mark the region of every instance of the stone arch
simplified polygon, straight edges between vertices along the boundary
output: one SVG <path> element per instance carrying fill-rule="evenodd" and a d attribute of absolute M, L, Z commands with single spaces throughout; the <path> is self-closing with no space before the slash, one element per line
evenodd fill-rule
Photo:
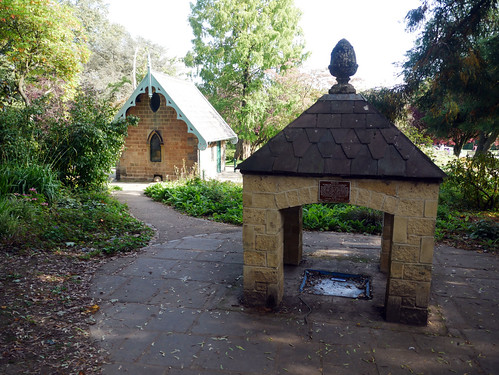
<path fill-rule="evenodd" d="M 385 221 L 383 230 L 380 269 L 388 274 L 385 298 L 386 320 L 419 324 L 425 324 L 427 320 L 431 275 L 431 268 L 434 242 L 433 238 L 438 200 L 439 184 L 398 180 L 348 179 L 331 177 L 327 180 L 350 182 L 350 195 L 349 204 L 376 209 L 385 212 Z M 243 179 L 243 201 L 244 291 L 246 302 L 253 305 L 276 304 L 281 301 L 284 293 L 284 264 L 299 264 L 302 254 L 302 205 L 318 202 L 319 181 L 327 178 L 272 175 L 244 174 Z"/>
<path fill-rule="evenodd" d="M 243 175 L 244 213 L 243 221 L 244 259 L 244 292 L 247 300 L 256 304 L 279 302 L 283 294 L 283 261 L 291 257 L 284 254 L 283 246 L 285 229 L 301 214 L 294 208 L 318 200 L 319 179 L 348 182 L 350 194 L 341 201 L 355 205 L 369 207 L 385 212 L 385 220 L 381 266 L 388 274 L 385 307 L 387 321 L 421 324 L 427 323 L 434 235 L 439 186 L 446 175 L 392 123 L 348 83 L 348 75 L 356 71 L 355 53 L 347 41 L 341 40 L 332 52 L 330 68 L 340 61 L 345 69 L 329 69 L 339 82 L 274 137 L 238 166 Z M 346 196 L 340 184 L 331 184 L 331 198 Z M 321 188 L 321 199 L 328 196 Z"/>

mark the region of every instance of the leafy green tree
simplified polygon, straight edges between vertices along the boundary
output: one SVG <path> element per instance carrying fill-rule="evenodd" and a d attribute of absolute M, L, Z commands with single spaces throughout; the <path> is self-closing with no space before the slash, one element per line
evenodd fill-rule
<path fill-rule="evenodd" d="M 103 0 L 65 0 L 72 8 L 75 15 L 80 21 L 88 38 L 88 43 L 91 54 L 89 60 L 85 65 L 81 80 L 83 86 L 92 89 L 101 97 L 106 97 L 118 102 L 126 100 L 133 90 L 133 69 L 134 57 L 136 53 L 136 73 L 138 81 L 147 73 L 147 57 L 150 53 L 153 69 L 175 76 L 178 58 L 169 57 L 165 48 L 141 37 L 133 38 L 123 26 L 111 23 L 108 19 L 108 13 L 107 6 Z"/>
<path fill-rule="evenodd" d="M 415 45 L 407 54 L 407 60 L 404 65 L 404 73 L 409 93 L 413 96 L 415 105 L 426 114 L 423 119 L 431 133 L 438 137 L 449 138 L 455 142 L 454 152 L 459 155 L 461 149 L 471 138 L 478 139 L 477 155 L 486 152 L 499 136 L 498 112 L 497 99 L 499 95 L 498 77 L 499 71 L 499 22 L 498 13 L 499 3 L 495 0 L 423 0 L 420 7 L 409 12 L 407 16 L 407 28 L 412 31 L 422 28 L 422 32 Z"/>
<path fill-rule="evenodd" d="M 273 70 L 269 70 L 267 73 L 272 84 L 266 85 L 261 92 L 259 101 L 261 112 L 258 117 L 254 131 L 254 139 L 251 144 L 251 152 L 253 152 L 274 136 L 287 125 L 294 120 L 304 111 L 312 105 L 324 92 L 320 90 L 316 74 L 301 72 L 299 68 L 293 67 L 280 74 Z"/>
<path fill-rule="evenodd" d="M 301 14 L 292 0 L 198 0 L 191 8 L 189 20 L 194 36 L 192 49 L 185 58 L 186 65 L 197 68 L 198 74 L 202 81 L 202 89 L 212 103 L 233 128 L 241 139 L 235 154 L 237 158 L 248 156 L 250 143 L 256 142 L 267 108 L 263 101 L 267 93 L 275 83 L 272 74 L 283 74 L 286 70 L 299 65 L 308 56 L 304 52 L 304 45 L 301 28 L 297 25 Z"/>
<path fill-rule="evenodd" d="M 407 118 L 407 97 L 403 86 L 396 86 L 392 88 L 381 87 L 379 88 L 373 88 L 362 92 L 362 95 L 389 120 L 393 123 L 400 121 L 402 121 Z"/>
<path fill-rule="evenodd" d="M 53 84 L 60 84 L 60 79 L 64 82 L 67 89 L 74 89 L 83 66 L 88 57 L 88 51 L 83 31 L 80 24 L 68 7 L 53 0 L 5 0 L 0 3 L 0 55 L 3 61 L 12 70 L 15 89 L 27 106 L 31 101 L 25 90 L 28 84 L 35 84 L 38 77 L 42 76 L 49 79 L 46 91 L 50 91 Z"/>

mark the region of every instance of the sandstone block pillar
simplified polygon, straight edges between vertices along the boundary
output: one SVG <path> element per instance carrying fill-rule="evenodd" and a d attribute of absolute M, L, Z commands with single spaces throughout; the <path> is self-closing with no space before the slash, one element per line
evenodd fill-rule
<path fill-rule="evenodd" d="M 299 265 L 301 261 L 302 257 L 303 242 L 302 235 L 303 222 L 302 217 L 303 213 L 302 206 L 294 207 L 281 210 L 281 213 L 283 221 L 284 251 L 284 264 L 295 265 Z"/>
<path fill-rule="evenodd" d="M 380 271 L 384 273 L 389 273 L 389 261 L 391 250 L 392 241 L 393 233 L 393 228 L 394 216 L 388 213 L 384 213 L 383 227 L 381 243 L 380 266 Z"/>
<path fill-rule="evenodd" d="M 275 201 L 275 194 L 272 190 L 272 183 L 266 185 L 267 179 L 256 176 L 244 176 L 244 185 L 243 200 L 245 204 L 243 211 L 243 245 L 244 249 L 243 284 L 245 302 L 251 305 L 273 307 L 279 304 L 283 298 L 284 288 L 283 254 L 284 232 L 283 219 Z"/>
<path fill-rule="evenodd" d="M 397 189 L 397 193 L 399 202 L 397 210 L 393 217 L 392 241 L 388 265 L 389 272 L 386 289 L 385 305 L 386 319 L 389 321 L 420 325 L 427 324 L 430 293 L 434 240 L 433 242 L 436 221 L 438 193 L 439 184 L 410 184 L 401 182 Z M 382 237 L 385 241 L 385 230 Z M 390 215 L 385 215 L 385 219 Z"/>

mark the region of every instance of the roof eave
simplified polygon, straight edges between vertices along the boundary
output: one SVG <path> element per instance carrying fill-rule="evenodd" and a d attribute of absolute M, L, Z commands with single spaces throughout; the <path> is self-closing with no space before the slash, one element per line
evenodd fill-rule
<path fill-rule="evenodd" d="M 292 173 L 275 171 L 271 172 L 265 171 L 255 171 L 243 170 L 237 167 L 243 175 L 274 175 L 282 177 L 301 177 L 324 178 L 324 179 L 331 178 L 351 179 L 358 180 L 362 179 L 367 180 L 386 180 L 406 181 L 428 183 L 442 183 L 446 176 L 440 177 L 414 177 L 382 175 L 381 176 L 373 175 L 359 175 L 337 174 L 311 173 Z"/>

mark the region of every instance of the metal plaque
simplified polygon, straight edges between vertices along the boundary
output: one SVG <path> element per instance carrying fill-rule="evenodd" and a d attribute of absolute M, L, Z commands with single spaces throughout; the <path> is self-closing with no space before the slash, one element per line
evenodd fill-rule
<path fill-rule="evenodd" d="M 349 203 L 350 199 L 350 181 L 319 181 L 319 202 L 336 203 Z"/>

